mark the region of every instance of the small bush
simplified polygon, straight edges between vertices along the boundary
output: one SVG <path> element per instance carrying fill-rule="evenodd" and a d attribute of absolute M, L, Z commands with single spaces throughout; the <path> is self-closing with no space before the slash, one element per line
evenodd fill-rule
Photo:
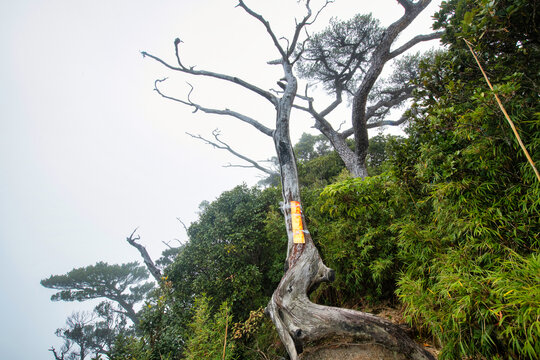
<path fill-rule="evenodd" d="M 234 358 L 233 350 L 234 352 L 235 345 L 228 333 L 228 327 L 232 320 L 230 305 L 225 302 L 221 305 L 218 311 L 212 317 L 209 301 L 204 295 L 196 299 L 195 304 L 195 314 L 190 325 L 191 333 L 186 342 L 185 360 L 198 360 L 202 359 L 213 360 L 223 360 L 223 352 L 225 349 L 225 355 L 224 359 L 229 360 Z M 225 339 L 226 345 L 224 350 Z"/>

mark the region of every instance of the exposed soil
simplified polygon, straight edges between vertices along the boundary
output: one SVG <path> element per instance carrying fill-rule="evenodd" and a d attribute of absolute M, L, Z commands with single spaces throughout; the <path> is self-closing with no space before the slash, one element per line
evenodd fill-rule
<path fill-rule="evenodd" d="M 374 344 L 360 344 L 330 343 L 323 346 L 305 350 L 300 357 L 303 360 L 405 360 L 406 358 L 402 355 L 390 351 L 384 348 Z"/>

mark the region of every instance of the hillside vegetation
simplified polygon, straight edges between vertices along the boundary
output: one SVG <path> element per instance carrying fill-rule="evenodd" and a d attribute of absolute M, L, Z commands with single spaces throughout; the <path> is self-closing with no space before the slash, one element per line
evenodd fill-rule
<path fill-rule="evenodd" d="M 439 359 L 540 359 L 540 184 L 464 40 L 468 39 L 536 165 L 540 162 L 540 71 L 540 26 L 536 2 L 525 0 L 475 1 L 455 0 L 444 2 L 435 19 L 435 29 L 444 30 L 443 48 L 424 59 L 406 129 L 407 137 L 379 136 L 372 139 L 368 167 L 371 175 L 365 179 L 349 177 L 342 162 L 321 137 L 305 134 L 295 147 L 307 221 L 325 263 L 336 272 L 336 281 L 319 287 L 310 296 L 317 303 L 373 311 L 390 308 L 412 328 L 411 332 L 437 351 Z M 216 200 L 201 205 L 199 219 L 188 227 L 189 242 L 165 254 L 163 280 L 144 302 L 136 332 L 119 334 L 106 355 L 113 360 L 141 359 L 280 359 L 285 354 L 271 323 L 264 315 L 264 308 L 282 276 L 287 239 L 279 206 L 280 190 L 269 177 L 265 187 L 238 186 L 220 195 Z"/>

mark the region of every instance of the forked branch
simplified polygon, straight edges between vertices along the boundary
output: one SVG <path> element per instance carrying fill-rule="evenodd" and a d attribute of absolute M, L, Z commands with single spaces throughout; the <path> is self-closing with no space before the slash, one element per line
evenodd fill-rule
<path fill-rule="evenodd" d="M 305 4 L 307 12 L 303 19 L 298 23 L 296 25 L 295 31 L 293 36 L 293 40 L 287 50 L 287 58 L 294 54 L 296 50 L 297 45 L 299 37 L 302 31 L 305 27 L 310 25 L 314 23 L 318 17 L 321 12 L 329 5 L 327 4 L 333 3 L 333 0 L 327 0 L 323 6 L 318 10 L 316 14 L 311 21 L 309 21 L 312 16 L 312 10 L 310 6 L 310 0 L 306 0 L 306 4 Z"/>
<path fill-rule="evenodd" d="M 413 38 L 398 48 L 390 52 L 389 59 L 394 58 L 408 50 L 417 44 L 421 42 L 428 41 L 441 38 L 444 31 L 440 31 L 428 34 L 418 35 Z"/>
<path fill-rule="evenodd" d="M 263 24 L 267 32 L 270 36 L 276 48 L 279 52 L 283 60 L 288 58 L 287 52 L 283 48 L 279 42 L 279 40 L 272 29 L 269 22 L 261 15 L 257 13 L 250 8 L 245 4 L 243 0 L 239 0 L 237 7 L 240 7 L 245 10 L 248 14 L 256 19 Z"/>
<path fill-rule="evenodd" d="M 276 107 L 277 99 L 273 94 L 237 77 L 205 70 L 197 70 L 193 67 L 187 67 L 182 64 L 179 53 L 179 45 L 182 41 L 176 37 L 174 44 L 175 46 L 175 52 L 178 64 L 178 66 L 173 66 L 160 58 L 145 51 L 141 52 L 142 56 L 151 58 L 172 70 L 194 75 L 207 77 L 211 77 L 230 82 L 236 84 L 257 94 L 263 97 L 269 101 Z"/>
<path fill-rule="evenodd" d="M 57 353 L 56 349 L 52 345 L 48 350 L 52 352 L 55 359 L 56 360 L 65 360 L 65 356 L 71 347 L 70 342 L 69 345 L 65 347 L 67 348 L 61 350 L 60 353 Z"/>
<path fill-rule="evenodd" d="M 230 116 L 236 118 L 241 121 L 251 125 L 264 134 L 268 136 L 272 136 L 273 130 L 265 126 L 256 120 L 250 117 L 229 109 L 225 109 L 221 110 L 218 109 L 208 108 L 196 103 L 191 100 L 190 96 L 193 91 L 193 86 L 188 83 L 191 88 L 187 96 L 187 100 L 183 100 L 178 98 L 167 95 L 161 91 L 161 90 L 158 86 L 159 83 L 163 82 L 168 78 L 161 79 L 155 80 L 154 85 L 154 89 L 158 94 L 164 98 L 190 106 L 194 108 L 194 112 L 200 110 L 206 113 L 211 114 L 223 115 Z"/>
<path fill-rule="evenodd" d="M 145 247 L 137 242 L 140 238 L 140 235 L 134 236 L 137 230 L 137 227 L 131 234 L 130 236 L 126 238 L 127 242 L 138 250 L 143 259 L 146 266 L 149 271 L 156 281 L 159 283 L 161 282 L 162 275 L 160 270 L 158 269 L 149 255 Z"/>
<path fill-rule="evenodd" d="M 280 43 L 278 38 L 272 29 L 269 22 L 261 15 L 254 11 L 245 4 L 243 0 L 239 0 L 237 7 L 240 7 L 253 17 L 263 24 L 267 32 L 270 36 L 276 48 L 280 53 L 282 61 L 293 63 L 297 60 L 298 56 L 292 61 L 288 59 L 297 52 L 297 45 L 302 31 L 305 27 L 314 23 L 319 15 L 329 4 L 334 2 L 334 0 L 327 0 L 316 13 L 314 17 L 310 4 L 310 0 L 306 0 L 305 4 L 307 12 L 300 22 L 296 22 L 295 30 L 291 42 L 287 41 L 287 47 L 284 49 Z"/>
<path fill-rule="evenodd" d="M 218 129 L 215 129 L 212 133 L 215 139 L 215 142 L 205 138 L 200 135 L 196 135 L 189 133 L 185 133 L 188 135 L 196 139 L 200 140 L 209 145 L 213 146 L 214 148 L 227 151 L 237 157 L 247 162 L 252 165 L 227 165 L 224 167 L 234 167 L 255 168 L 269 175 L 276 175 L 276 172 L 262 166 L 256 161 L 249 158 L 239 153 L 233 149 L 226 143 L 219 138 L 220 133 Z"/>

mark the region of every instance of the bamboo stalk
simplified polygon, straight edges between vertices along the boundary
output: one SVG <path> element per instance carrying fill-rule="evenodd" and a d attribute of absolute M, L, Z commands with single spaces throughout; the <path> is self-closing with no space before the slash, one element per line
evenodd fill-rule
<path fill-rule="evenodd" d="M 226 318 L 226 323 L 225 334 L 223 350 L 222 360 L 226 359 L 225 358 L 226 350 L 227 339 L 228 323 L 228 313 L 227 311 Z"/>
<path fill-rule="evenodd" d="M 500 108 L 508 122 L 514 133 L 516 137 L 518 142 L 535 173 L 538 180 L 540 183 L 540 174 L 535 165 L 530 155 L 522 141 L 513 122 L 504 107 L 493 87 L 489 79 L 472 48 L 471 43 L 465 39 L 463 39 L 467 45 L 471 53 L 475 59 L 489 87 L 492 91 Z"/>

